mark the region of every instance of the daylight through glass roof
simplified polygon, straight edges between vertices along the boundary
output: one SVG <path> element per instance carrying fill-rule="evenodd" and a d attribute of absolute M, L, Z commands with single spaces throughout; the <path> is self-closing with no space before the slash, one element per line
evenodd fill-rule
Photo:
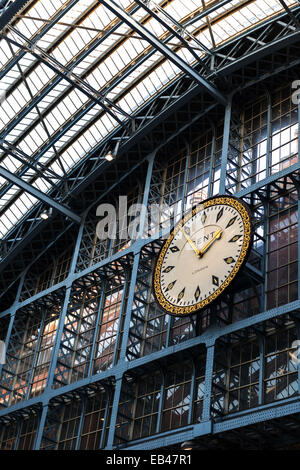
<path fill-rule="evenodd" d="M 117 17 L 98 0 L 38 0 L 30 3 L 6 28 L 0 41 L 0 98 L 1 102 L 0 123 L 0 165 L 32 185 L 44 193 L 51 191 L 81 159 L 87 156 L 101 141 L 124 123 L 152 97 L 183 72 L 168 59 Z M 157 38 L 163 42 L 188 64 L 193 65 L 212 50 L 242 32 L 283 11 L 282 3 L 277 0 L 236 1 L 226 2 L 195 0 L 145 1 L 146 8 L 141 1 L 117 0 L 117 4 Z M 0 177 L 0 233 L 3 238 L 21 218 L 37 203 L 37 199 Z M 286 0 L 286 5 L 293 8 L 298 1 Z M 203 10 L 215 5 L 208 16 L 204 15 Z M 146 7 L 155 13 L 156 18 L 149 14 Z"/>

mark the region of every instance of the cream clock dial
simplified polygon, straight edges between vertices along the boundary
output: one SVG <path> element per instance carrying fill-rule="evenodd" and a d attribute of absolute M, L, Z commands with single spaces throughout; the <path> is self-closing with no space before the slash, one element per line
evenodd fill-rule
<path fill-rule="evenodd" d="M 242 266 L 249 252 L 252 239 L 250 211 L 244 203 L 236 198 L 228 196 L 209 198 L 195 208 L 177 224 L 164 244 L 159 254 L 155 268 L 153 282 L 154 294 L 161 307 L 169 313 L 180 316 L 193 313 L 207 306 L 219 296 L 230 284 Z"/>

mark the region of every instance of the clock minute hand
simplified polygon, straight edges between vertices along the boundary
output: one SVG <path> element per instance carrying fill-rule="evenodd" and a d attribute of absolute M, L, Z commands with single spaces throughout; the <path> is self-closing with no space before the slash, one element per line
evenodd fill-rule
<path fill-rule="evenodd" d="M 200 256 L 204 256 L 203 255 L 212 245 L 216 240 L 220 239 L 222 234 L 222 230 L 220 229 L 216 231 L 212 239 L 201 249 L 199 251 Z"/>
<path fill-rule="evenodd" d="M 182 227 L 181 230 L 185 237 L 188 242 L 198 257 L 199 257 L 200 251 L 198 250 L 196 245 L 195 244 L 186 233 L 183 229 Z"/>

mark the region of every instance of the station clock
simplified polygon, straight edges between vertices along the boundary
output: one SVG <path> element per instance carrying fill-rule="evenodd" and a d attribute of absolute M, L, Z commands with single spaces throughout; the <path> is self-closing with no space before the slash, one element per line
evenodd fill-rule
<path fill-rule="evenodd" d="M 250 210 L 244 202 L 232 196 L 216 196 L 208 199 L 192 209 L 173 229 L 159 252 L 154 271 L 153 284 L 154 295 L 158 303 L 166 312 L 177 316 L 190 315 L 208 306 L 220 296 L 231 284 L 245 262 L 251 248 L 252 236 L 252 227 Z"/>

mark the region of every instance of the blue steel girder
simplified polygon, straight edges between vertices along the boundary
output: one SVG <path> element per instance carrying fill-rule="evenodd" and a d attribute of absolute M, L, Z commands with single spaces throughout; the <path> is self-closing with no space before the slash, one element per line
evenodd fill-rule
<path fill-rule="evenodd" d="M 153 9 L 149 8 L 149 4 L 148 0 L 134 0 L 139 5 L 161 24 L 178 39 L 179 39 L 184 46 L 194 57 L 207 71 L 211 71 L 207 64 L 203 62 L 199 55 L 195 52 L 194 48 L 190 46 L 189 42 L 184 38 L 183 33 L 184 29 L 181 24 L 176 21 L 163 9 L 157 4 L 156 8 L 162 15 L 157 14 Z M 210 55 L 214 54 L 205 46 L 193 35 L 193 40 L 198 44 L 200 48 L 208 54 Z M 168 22 L 163 19 L 161 15 L 165 16 L 168 19 L 172 22 L 174 26 L 170 26 Z"/>
<path fill-rule="evenodd" d="M 65 206 L 61 204 L 56 201 L 33 186 L 22 180 L 19 176 L 0 166 L 0 176 L 6 179 L 32 195 L 39 200 L 60 212 L 75 222 L 80 224 L 81 218 Z"/>
<path fill-rule="evenodd" d="M 61 81 L 62 77 L 56 77 L 52 83 L 46 87 L 46 89 L 39 95 L 35 98 L 8 124 L 5 131 L 5 135 L 8 135 L 13 129 L 26 115 L 29 112 Z M 127 69 L 121 76 L 116 79 L 104 90 L 106 94 L 112 91 L 122 80 L 151 56 L 155 51 L 154 49 L 143 56 Z M 94 40 L 92 45 L 88 49 L 81 53 L 71 61 L 72 68 L 74 67 L 82 60 L 110 34 L 118 27 L 118 24 L 109 31 L 109 32 L 103 35 L 100 39 Z M 25 137 L 30 130 L 40 121 L 38 117 L 21 136 L 15 143 L 17 144 L 19 140 Z M 56 100 L 46 111 L 43 117 L 48 114 L 56 103 Z M 92 102 L 90 102 L 85 109 L 87 113 L 92 107 Z M 72 88 L 68 88 L 59 99 L 62 99 Z M 76 123 L 77 119 L 73 115 L 71 123 Z M 92 64 L 93 69 L 101 60 L 101 56 L 96 64 Z M 82 115 L 79 110 L 77 114 L 79 120 Z M 64 128 L 59 135 L 59 136 L 65 132 Z M 170 34 L 165 40 L 166 41 L 170 38 Z M 136 9 L 132 9 L 132 13 L 136 11 Z M 53 136 L 51 142 L 55 142 Z M 87 70 L 83 76 L 85 76 L 88 72 Z M 100 116 L 98 112 L 97 117 Z"/>
<path fill-rule="evenodd" d="M 216 101 L 224 105 L 227 105 L 227 98 L 213 85 L 186 62 L 183 60 L 167 46 L 148 30 L 138 22 L 124 10 L 111 0 L 101 0 L 101 3 L 104 5 L 118 17 L 127 24 L 135 31 L 152 45 L 156 50 L 160 52 L 180 69 L 192 78 L 196 83 L 202 87 L 212 95 Z"/>
<path fill-rule="evenodd" d="M 36 163 L 32 158 L 32 157 L 28 155 L 20 149 L 19 149 L 12 144 L 4 140 L 0 140 L 0 148 L 8 154 L 23 164 L 28 166 L 31 169 L 38 173 L 39 176 L 44 179 L 53 186 L 55 186 L 58 191 L 61 189 L 55 185 L 53 180 L 61 181 L 63 178 L 50 168 L 47 167 L 42 163 L 38 161 Z"/>
<path fill-rule="evenodd" d="M 38 102 L 58 84 L 61 78 L 57 77 L 54 81 L 50 83 L 44 92 L 33 100 L 25 107 L 24 112 L 19 113 L 16 119 L 11 121 L 6 130 L 8 134 L 20 121 Z M 96 37 L 89 46 L 90 47 L 81 52 L 70 61 L 67 66 L 73 68 L 97 47 L 111 34 L 119 27 L 118 23 L 102 36 L 100 38 Z M 129 73 L 139 66 L 155 52 L 154 47 L 150 52 L 144 55 L 127 69 L 128 70 L 122 74 L 122 78 L 117 78 L 109 88 L 105 88 L 105 93 L 110 92 L 114 87 L 118 85 L 119 81 Z M 82 75 L 83 79 L 91 68 L 91 70 L 101 62 L 103 56 L 100 56 L 98 60 Z M 4 76 L 11 68 L 10 62 L 0 74 L 0 78 Z M 192 16 L 192 22 L 203 17 L 203 11 L 198 14 Z M 166 42 L 174 35 L 170 34 L 163 40 Z M 132 14 L 136 12 L 139 6 L 137 6 L 131 10 Z M 186 25 L 190 24 L 188 20 L 182 24 L 182 28 Z M 211 7 L 213 12 L 216 7 L 216 4 L 215 7 Z M 220 2 L 224 4 L 229 2 Z M 31 70 L 30 66 L 28 70 Z M 8 89 L 8 95 L 10 92 Z M 26 135 L 26 133 L 22 135 Z"/>
<path fill-rule="evenodd" d="M 227 334 L 230 332 L 222 329 L 213 329 L 202 336 L 200 343 L 200 337 L 189 340 L 186 343 L 177 345 L 159 352 L 129 363 L 122 363 L 115 367 L 111 371 L 107 371 L 99 375 L 82 380 L 57 390 L 50 389 L 40 397 L 30 400 L 26 403 L 26 407 L 33 406 L 42 403 L 46 405 L 56 397 L 67 396 L 83 387 L 90 387 L 101 379 L 105 380 L 111 377 L 117 377 L 117 382 L 121 380 L 125 373 L 139 369 L 140 370 L 142 362 L 145 365 L 151 362 L 160 360 L 161 358 L 169 356 L 171 360 L 176 360 L 176 355 L 183 349 L 189 351 L 192 346 L 192 342 L 199 344 L 204 340 L 209 345 L 213 344 L 216 338 L 223 336 L 223 333 Z M 148 438 L 137 441 L 132 441 L 128 446 L 134 448 L 151 448 L 153 444 L 156 447 L 177 442 L 181 442 L 186 439 L 187 434 L 194 438 L 206 434 L 215 433 L 261 421 L 261 417 L 269 421 L 273 417 L 272 404 L 256 407 L 249 411 L 240 412 L 235 414 L 235 419 L 231 416 L 225 417 L 215 425 L 209 421 L 198 424 L 192 424 L 181 429 L 180 433 L 171 431 L 166 433 L 161 433 L 150 439 Z M 299 412 L 299 399 L 297 397 L 284 400 L 276 407 L 284 407 L 284 411 L 276 413 L 276 416 L 288 415 L 294 412 Z M 231 326 L 238 331 L 263 320 L 260 315 L 259 318 L 253 317 L 245 321 L 241 321 Z M 12 406 L 9 410 L 4 410 L 0 411 L 0 418 L 7 416 L 8 418 L 17 412 L 21 412 L 24 407 L 24 403 L 20 403 Z M 277 311 L 272 312 L 276 316 L 283 315 L 290 311 L 293 312 L 299 308 L 299 302 L 281 308 Z M 270 317 L 271 311 L 264 313 L 264 321 Z M 113 436 L 111 432 L 108 446 L 112 447 L 112 440 Z M 118 398 L 115 401 L 115 411 L 118 407 Z M 173 442 L 175 435 L 177 436 Z"/>
<path fill-rule="evenodd" d="M 20 10 L 24 7 L 25 7 L 28 2 L 28 0 L 15 0 L 11 3 L 2 10 L 2 13 L 0 10 L 0 31 L 11 21 L 12 21 L 16 14 L 18 14 Z"/>
<path fill-rule="evenodd" d="M 101 106 L 108 114 L 122 126 L 123 122 L 117 117 L 115 113 L 111 111 L 110 107 L 114 109 L 119 114 L 130 119 L 130 116 L 112 101 L 107 98 L 100 92 L 84 81 L 52 56 L 44 51 L 38 46 L 16 29 L 11 26 L 8 26 L 9 30 L 13 31 L 17 35 L 26 43 L 22 44 L 12 39 L 0 34 L 0 38 L 5 39 L 12 44 L 30 53 L 40 61 L 50 68 L 59 76 L 70 83 L 72 87 L 76 88 L 97 104 Z"/>
<path fill-rule="evenodd" d="M 8 127 L 6 132 L 8 133 L 14 126 L 15 125 L 24 117 L 24 113 L 20 113 L 17 118 L 17 120 L 13 121 Z M 36 105 L 40 98 L 41 100 L 44 95 L 43 93 L 42 95 L 36 102 L 35 98 L 32 103 L 31 101 L 31 105 L 25 109 L 25 114 L 32 109 L 33 104 L 35 104 Z M 111 91 L 114 86 L 116 86 L 121 79 L 120 77 L 116 82 L 109 87 L 110 88 L 105 91 L 107 92 Z M 137 64 L 133 67 L 140 65 L 140 61 L 137 61 Z M 48 91 L 45 90 L 45 94 L 50 91 L 48 88 Z M 87 110 L 91 109 L 90 108 L 90 106 L 88 106 Z M 142 62 L 144 59 L 145 58 L 142 58 Z M 147 55 L 146 59 L 148 57 L 148 53 Z M 51 88 L 49 89 L 52 89 L 52 85 Z M 198 15 L 201 16 L 201 15 L 202 14 Z M 132 68 L 129 69 L 132 70 Z"/>
<path fill-rule="evenodd" d="M 50 20 L 38 30 L 32 38 L 33 42 L 40 40 L 72 7 L 77 4 L 79 0 L 69 0 L 69 3 L 63 5 L 58 9 Z M 19 50 L 15 55 L 2 71 L 0 73 L 0 80 L 16 65 L 19 60 L 23 58 L 26 53 L 27 52 L 23 50 Z M 0 27 L 0 34 L 2 31 Z M 1 21 L 1 16 L 0 19 Z"/>
<path fill-rule="evenodd" d="M 185 96 L 181 102 L 181 97 L 177 99 L 174 99 L 170 107 L 165 110 L 164 112 L 159 114 L 157 119 L 148 120 L 142 129 L 137 129 L 136 139 L 128 139 L 121 150 L 128 151 L 137 141 L 138 137 L 144 136 L 160 122 L 177 109 L 184 103 L 184 100 L 188 101 L 189 97 Z M 89 160 L 89 155 L 80 167 L 79 179 L 73 178 L 71 172 L 70 178 L 74 183 L 74 187 L 79 182 L 78 189 L 84 187 L 91 182 L 91 180 L 102 172 L 103 168 L 100 169 L 95 159 L 94 166 L 95 172 L 93 172 L 91 179 L 90 167 L 85 171 L 88 171 L 89 177 L 85 178 L 84 166 Z M 291 34 L 276 41 L 275 50 L 277 50 L 283 47 L 283 45 L 292 44 L 296 42 L 298 38 L 298 32 L 292 32 Z M 256 57 L 260 57 L 260 48 L 256 52 L 252 52 L 249 61 L 255 61 Z M 270 44 L 264 48 L 263 53 L 264 55 L 273 50 L 272 44 Z M 191 90 L 192 96 L 200 92 L 195 85 Z M 246 65 L 247 65 L 243 56 L 240 61 Z M 97 151 L 101 150 L 101 144 L 94 150 Z M 235 63 L 228 67 L 235 67 Z M 226 45 L 222 46 L 223 50 L 226 46 Z M 117 130 L 114 134 L 117 135 Z"/>
<path fill-rule="evenodd" d="M 9 129 L 20 121 L 18 120 L 25 115 L 22 115 L 22 112 L 18 118 L 18 119 L 15 123 L 11 123 L 11 127 L 9 124 L 7 132 L 8 131 L 9 133 Z M 224 70 L 223 75 L 228 72 L 229 74 L 229 70 Z M 291 36 L 288 40 L 291 43 L 293 39 Z M 108 92 L 112 90 L 112 87 L 111 87 L 106 91 Z M 280 40 L 280 48 L 281 46 L 282 48 L 283 44 Z M 254 53 L 252 58 L 255 59 L 255 56 Z M 261 51 L 262 55 L 264 54 L 264 51 Z M 117 80 L 117 82 L 114 86 L 119 82 Z M 37 104 L 36 100 L 34 104 Z M 297 31 L 295 34 L 298 35 Z M 31 105 L 30 107 L 29 111 L 31 109 Z M 230 69 L 232 70 L 231 66 Z M 238 65 L 237 66 L 238 68 Z"/>
<path fill-rule="evenodd" d="M 27 233 L 29 234 L 24 236 L 22 240 L 18 243 L 17 244 L 13 252 L 9 255 L 6 258 L 2 263 L 6 265 L 10 262 L 11 258 L 10 255 L 15 255 L 20 252 L 20 250 L 26 246 L 26 242 L 27 243 L 32 240 L 33 236 L 34 236 L 35 232 L 31 230 L 31 231 Z M 36 233 L 39 233 L 47 222 L 42 221 L 38 218 L 37 222 L 38 222 L 37 228 L 38 230 Z M 13 277 L 15 278 L 16 273 Z M 109 191 L 109 188 L 106 190 Z"/>

